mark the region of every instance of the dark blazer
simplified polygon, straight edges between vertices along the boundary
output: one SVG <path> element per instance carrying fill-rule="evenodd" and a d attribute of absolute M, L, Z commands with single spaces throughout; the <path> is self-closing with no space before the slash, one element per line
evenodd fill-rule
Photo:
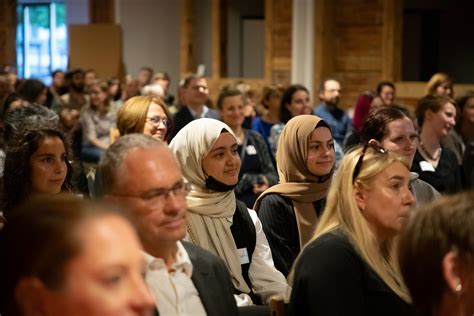
<path fill-rule="evenodd" d="M 201 301 L 208 316 L 234 315 L 238 315 L 238 311 L 233 294 L 234 294 L 233 286 L 228 272 L 224 262 L 219 258 L 211 253 L 195 245 L 182 241 L 181 242 L 188 254 L 193 266 L 192 280 L 200 296 Z M 158 310 L 154 315 L 159 315 Z"/>
<path fill-rule="evenodd" d="M 169 143 L 179 131 L 190 122 L 194 120 L 195 119 L 187 107 L 188 106 L 183 106 L 173 117 L 173 129 L 170 133 L 169 138 Z M 220 117 L 218 113 L 214 110 L 210 108 L 209 109 L 209 110 L 205 116 L 207 118 L 219 119 Z"/>

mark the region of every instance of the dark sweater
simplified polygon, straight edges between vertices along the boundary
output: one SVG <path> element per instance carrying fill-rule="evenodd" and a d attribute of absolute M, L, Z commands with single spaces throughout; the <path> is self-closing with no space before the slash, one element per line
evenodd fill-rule
<path fill-rule="evenodd" d="M 300 244 L 296 218 L 292 202 L 290 199 L 277 194 L 268 194 L 262 198 L 259 209 L 257 213 L 260 219 L 271 250 L 275 266 L 286 277 L 288 275 L 293 264 L 300 251 Z M 318 216 L 321 214 L 325 200 L 321 200 L 313 203 L 314 209 Z"/>
<path fill-rule="evenodd" d="M 289 308 L 290 315 L 377 315 L 392 316 L 399 315 L 414 315 L 414 309 L 394 292 L 387 285 L 368 265 L 358 254 L 346 236 L 340 230 L 325 234 L 309 244 L 305 248 L 295 267 L 295 273 Z"/>
<path fill-rule="evenodd" d="M 462 190 L 462 183 L 459 165 L 455 154 L 449 149 L 442 147 L 441 155 L 437 166 L 434 171 L 423 171 L 420 166 L 420 162 L 425 160 L 417 150 L 412 165 L 412 171 L 418 173 L 420 179 L 432 185 L 439 193 L 455 193 Z"/>

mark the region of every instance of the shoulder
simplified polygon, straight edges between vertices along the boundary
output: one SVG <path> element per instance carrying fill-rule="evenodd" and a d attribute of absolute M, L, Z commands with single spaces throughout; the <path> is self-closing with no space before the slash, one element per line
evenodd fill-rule
<path fill-rule="evenodd" d="M 284 128 L 284 124 L 280 122 L 281 123 L 274 124 L 271 128 L 271 133 L 274 133 L 280 131 Z"/>
<path fill-rule="evenodd" d="M 263 144 L 264 140 L 263 136 L 259 133 L 253 130 L 248 130 L 248 129 L 244 131 L 246 131 L 247 135 L 252 141 L 261 142 L 262 142 Z"/>
<path fill-rule="evenodd" d="M 314 112 L 315 113 L 321 112 L 325 110 L 325 105 L 324 103 L 320 103 L 315 107 Z"/>
<path fill-rule="evenodd" d="M 335 232 L 330 232 L 322 235 L 307 245 L 301 255 L 300 262 L 306 267 L 305 261 L 310 261 L 313 266 L 314 258 L 318 258 L 318 266 L 321 268 L 335 270 L 339 270 L 341 266 L 345 266 L 349 263 L 354 263 L 361 260 L 359 256 L 350 242 L 348 238 L 341 233 Z"/>
<path fill-rule="evenodd" d="M 418 178 L 414 178 L 416 179 L 411 180 L 410 185 L 415 196 L 418 204 L 428 202 L 434 199 L 435 198 L 440 196 L 440 194 L 433 186 L 426 182 Z"/>
<path fill-rule="evenodd" d="M 207 118 L 220 119 L 220 117 L 219 113 L 215 110 L 211 108 L 208 107 L 208 111 L 206 115 Z"/>
<path fill-rule="evenodd" d="M 187 106 L 183 106 L 174 114 L 174 118 L 182 118 L 191 115 L 190 111 L 188 110 Z"/>
<path fill-rule="evenodd" d="M 252 123 L 252 128 L 256 127 L 262 124 L 262 120 L 260 116 L 257 116 L 253 118 Z"/>
<path fill-rule="evenodd" d="M 291 200 L 280 195 L 276 193 L 271 193 L 264 196 L 260 202 L 258 211 L 258 215 L 261 221 L 268 226 L 269 225 L 275 225 L 275 227 L 281 225 L 285 223 L 291 223 L 291 219 L 295 217 L 293 206 Z"/>
<path fill-rule="evenodd" d="M 292 205 L 291 200 L 277 193 L 270 193 L 263 196 L 261 202 L 260 206 L 267 205 Z"/>
<path fill-rule="evenodd" d="M 453 161 L 457 161 L 457 158 L 455 153 L 449 148 L 442 146 L 442 158 L 446 160 Z"/>

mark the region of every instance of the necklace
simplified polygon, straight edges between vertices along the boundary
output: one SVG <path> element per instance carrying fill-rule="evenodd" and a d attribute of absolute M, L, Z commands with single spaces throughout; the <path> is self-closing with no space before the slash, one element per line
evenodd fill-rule
<path fill-rule="evenodd" d="M 430 154 L 423 144 L 424 143 L 420 141 L 420 147 L 425 154 L 430 160 L 435 161 L 439 159 L 441 152 L 441 147 L 438 147 L 437 151 L 436 149 L 436 154 L 433 156 Z"/>

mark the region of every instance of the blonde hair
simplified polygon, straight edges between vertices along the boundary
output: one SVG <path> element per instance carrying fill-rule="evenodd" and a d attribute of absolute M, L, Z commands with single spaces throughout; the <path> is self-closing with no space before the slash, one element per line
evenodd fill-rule
<path fill-rule="evenodd" d="M 363 153 L 363 148 L 359 147 L 347 154 L 342 161 L 337 174 L 328 193 L 326 206 L 312 240 L 317 239 L 322 235 L 338 228 L 342 229 L 362 258 L 395 293 L 405 301 L 411 302 L 408 292 L 403 283 L 396 258 L 396 242 L 395 238 L 383 241 L 382 245 L 377 241 L 377 237 L 370 228 L 368 223 L 362 214 L 355 199 L 354 186 L 358 185 L 370 190 L 375 178 L 389 166 L 396 162 L 400 162 L 409 169 L 408 161 L 402 156 L 389 152 L 382 154 L 369 146 L 364 155 L 360 171 L 353 182 L 353 174 L 360 157 Z"/>
<path fill-rule="evenodd" d="M 432 95 L 436 94 L 436 90 L 438 86 L 442 85 L 443 83 L 447 83 L 452 91 L 453 87 L 453 82 L 451 78 L 446 73 L 440 72 L 439 73 L 435 73 L 430 79 L 428 83 L 427 82 L 426 94 L 431 95 Z"/>
<path fill-rule="evenodd" d="M 120 109 L 117 114 L 117 127 L 121 136 L 132 133 L 143 133 L 144 127 L 146 120 L 147 113 L 151 103 L 155 103 L 161 107 L 165 113 L 168 119 L 171 123 L 171 116 L 167 107 L 161 98 L 148 96 L 136 96 L 127 100 Z M 164 139 L 166 139 L 172 128 L 171 124 L 167 127 L 167 132 Z"/>

